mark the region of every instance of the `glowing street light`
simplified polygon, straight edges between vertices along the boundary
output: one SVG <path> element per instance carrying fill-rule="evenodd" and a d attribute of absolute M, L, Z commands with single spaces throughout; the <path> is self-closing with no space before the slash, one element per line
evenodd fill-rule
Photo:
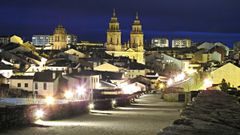
<path fill-rule="evenodd" d="M 163 89 L 164 88 L 164 84 L 162 83 L 160 83 L 159 86 L 160 89 Z"/>
<path fill-rule="evenodd" d="M 88 106 L 90 110 L 94 109 L 95 106 L 94 103 L 90 103 L 89 106 Z"/>
<path fill-rule="evenodd" d="M 204 82 L 204 87 L 207 88 L 211 87 L 213 83 L 210 79 L 205 79 Z"/>
<path fill-rule="evenodd" d="M 66 99 L 70 99 L 73 98 L 73 93 L 70 91 L 66 91 L 64 95 Z"/>
<path fill-rule="evenodd" d="M 83 87 L 78 87 L 77 89 L 77 93 L 79 96 L 83 96 L 86 92 L 86 89 Z"/>
<path fill-rule="evenodd" d="M 41 109 L 40 109 L 36 111 L 35 114 L 36 118 L 39 119 L 43 118 L 44 114 L 45 114 L 43 110 Z"/>
<path fill-rule="evenodd" d="M 51 105 L 54 104 L 55 100 L 52 96 L 49 96 L 45 98 L 45 101 L 47 105 Z"/>
<path fill-rule="evenodd" d="M 121 88 L 124 94 L 132 94 L 136 92 L 141 91 L 141 88 L 140 87 L 135 85 L 136 84 L 126 84 L 128 85 L 123 85 Z"/>
<path fill-rule="evenodd" d="M 193 73 L 197 73 L 197 71 L 193 69 L 189 69 L 185 71 L 187 72 L 186 73 L 190 75 L 195 74 Z"/>
<path fill-rule="evenodd" d="M 117 102 L 115 101 L 117 100 L 112 100 L 112 105 L 115 106 Z"/>
<path fill-rule="evenodd" d="M 183 73 L 182 73 L 178 75 L 174 78 L 175 83 L 176 82 L 184 80 L 184 78 L 187 76 Z"/>
<path fill-rule="evenodd" d="M 167 82 L 167 85 L 170 86 L 172 85 L 174 81 L 172 81 L 174 80 L 170 78 Z"/>

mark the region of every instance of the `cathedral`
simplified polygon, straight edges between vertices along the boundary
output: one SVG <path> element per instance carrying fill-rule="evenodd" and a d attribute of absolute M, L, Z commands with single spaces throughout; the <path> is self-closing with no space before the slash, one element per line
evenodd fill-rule
<path fill-rule="evenodd" d="M 67 47 L 67 34 L 65 29 L 62 25 L 58 25 L 58 26 L 59 27 L 55 28 L 54 33 L 52 37 L 53 46 L 53 50 L 57 50 L 66 49 Z"/>
<path fill-rule="evenodd" d="M 110 21 L 109 26 L 107 33 L 106 52 L 107 53 L 116 57 L 123 56 L 131 58 L 129 59 L 134 59 L 139 63 L 145 64 L 144 55 L 144 35 L 142 31 L 142 26 L 138 16 L 138 14 L 136 14 L 136 17 L 132 25 L 132 30 L 130 34 L 130 40 L 128 43 L 122 44 L 121 39 L 121 34 L 120 25 L 118 21 L 118 19 L 114 10 Z"/>

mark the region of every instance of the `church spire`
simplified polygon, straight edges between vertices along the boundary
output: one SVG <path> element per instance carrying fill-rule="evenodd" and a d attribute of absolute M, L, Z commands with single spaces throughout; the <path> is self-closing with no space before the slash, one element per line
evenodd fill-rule
<path fill-rule="evenodd" d="M 136 20 L 140 19 L 139 18 L 138 16 L 138 12 L 136 12 Z"/>
<path fill-rule="evenodd" d="M 113 17 L 116 17 L 115 7 L 114 9 L 113 7 Z"/>
<path fill-rule="evenodd" d="M 144 35 L 142 31 L 142 27 L 141 23 L 139 19 L 138 12 L 136 12 L 136 16 L 132 25 L 132 30 L 130 34 L 130 47 L 136 51 L 142 52 L 143 50 L 143 39 Z"/>

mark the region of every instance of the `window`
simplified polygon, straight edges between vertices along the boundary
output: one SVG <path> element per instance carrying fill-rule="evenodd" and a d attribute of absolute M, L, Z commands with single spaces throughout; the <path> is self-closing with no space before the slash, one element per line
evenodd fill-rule
<path fill-rule="evenodd" d="M 27 88 L 28 87 L 28 83 L 26 83 L 23 85 Z"/>
<path fill-rule="evenodd" d="M 17 87 L 21 87 L 21 83 L 17 83 Z"/>
<path fill-rule="evenodd" d="M 35 89 L 38 89 L 38 85 L 39 84 L 35 83 Z"/>
<path fill-rule="evenodd" d="M 44 90 L 48 89 L 47 88 L 47 83 L 44 83 L 43 86 Z"/>

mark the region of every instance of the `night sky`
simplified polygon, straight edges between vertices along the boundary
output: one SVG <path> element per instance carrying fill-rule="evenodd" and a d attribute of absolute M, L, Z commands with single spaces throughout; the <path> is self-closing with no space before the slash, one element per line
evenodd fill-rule
<path fill-rule="evenodd" d="M 166 37 L 170 38 L 181 37 L 191 38 L 195 41 L 209 41 L 213 42 L 218 41 L 228 44 L 230 47 L 236 41 L 240 41 L 240 0 L 84 0 L 37 0 L 0 0 L 0 35 L 7 35 L 16 34 L 21 36 L 26 40 L 30 40 L 33 34 L 52 34 L 55 27 L 61 22 L 67 30 L 67 32 L 78 35 L 80 40 L 101 41 L 105 41 L 106 36 L 106 32 L 110 18 L 112 14 L 112 9 L 116 8 L 117 15 L 120 22 L 120 27 L 123 33 L 123 42 L 126 42 L 129 38 L 129 34 L 134 17 L 136 12 L 139 12 L 139 16 L 143 25 L 143 30 L 145 35 L 145 39 L 149 41 L 153 37 Z"/>

